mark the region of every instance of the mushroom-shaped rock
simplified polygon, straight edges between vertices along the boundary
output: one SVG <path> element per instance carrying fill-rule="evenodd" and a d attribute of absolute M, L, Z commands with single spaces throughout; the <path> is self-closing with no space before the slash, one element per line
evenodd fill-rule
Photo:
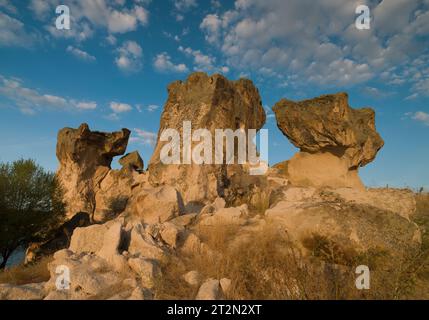
<path fill-rule="evenodd" d="M 312 99 L 296 102 L 284 99 L 280 100 L 273 108 L 276 116 L 278 127 L 282 132 L 300 151 L 286 165 L 282 165 L 286 170 L 292 184 L 339 187 L 364 187 L 357 174 L 358 168 L 364 166 L 374 160 L 378 151 L 383 147 L 384 142 L 375 129 L 375 113 L 371 108 L 353 109 L 348 105 L 348 96 L 345 92 L 336 94 L 325 95 Z"/>

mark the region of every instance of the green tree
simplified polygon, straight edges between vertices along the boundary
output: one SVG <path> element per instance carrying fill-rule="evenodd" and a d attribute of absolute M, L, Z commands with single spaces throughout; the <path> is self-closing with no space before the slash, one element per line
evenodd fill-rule
<path fill-rule="evenodd" d="M 65 213 L 65 207 L 62 201 L 62 192 L 56 178 L 55 174 L 46 171 L 32 160 L 26 160 L 22 159 L 9 163 L 0 163 L 0 256 L 2 260 L 0 264 L 0 270 L 5 268 L 7 262 L 12 253 L 20 246 L 35 241 L 41 241 L 47 238 L 59 225 L 63 221 Z"/>

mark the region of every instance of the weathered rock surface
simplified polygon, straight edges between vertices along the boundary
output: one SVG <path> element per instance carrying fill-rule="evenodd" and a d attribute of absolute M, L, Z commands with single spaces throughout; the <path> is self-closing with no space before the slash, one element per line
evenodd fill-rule
<path fill-rule="evenodd" d="M 284 99 L 280 100 L 274 107 L 278 127 L 283 133 L 301 152 L 289 161 L 286 166 L 287 176 L 294 185 L 306 185 L 340 187 L 363 187 L 357 173 L 358 168 L 364 166 L 374 160 L 378 151 L 383 147 L 384 143 L 375 127 L 375 113 L 371 108 L 353 109 L 348 105 L 348 95 L 343 93 L 324 95 L 313 99 L 296 102 Z"/>
<path fill-rule="evenodd" d="M 71 239 L 70 245 L 69 249 L 76 253 L 80 253 L 84 252 L 89 253 L 93 253 L 97 252 L 101 249 L 103 245 L 104 235 L 108 228 L 104 225 L 93 225 L 88 227 L 80 228 L 76 228 Z"/>
<path fill-rule="evenodd" d="M 222 208 L 216 211 L 211 215 L 201 218 L 200 225 L 207 226 L 232 225 L 239 225 L 245 223 L 245 219 L 248 215 L 248 208 L 246 204 L 239 207 Z"/>
<path fill-rule="evenodd" d="M 214 140 L 215 134 L 215 129 L 230 129 L 234 131 L 238 129 L 260 129 L 265 122 L 265 114 L 258 91 L 250 80 L 242 79 L 235 81 L 231 81 L 218 74 L 210 76 L 204 73 L 195 73 L 190 75 L 186 81 L 177 81 L 170 84 L 168 88 L 169 95 L 162 114 L 157 144 L 149 165 L 150 181 L 156 185 L 167 184 L 175 187 L 181 193 L 186 204 L 190 202 L 203 202 L 207 200 L 214 200 L 217 196 L 222 194 L 227 185 L 227 165 L 199 165 L 195 164 L 175 165 L 166 165 L 161 162 L 160 156 L 162 148 L 168 142 L 158 141 L 164 129 L 175 129 L 179 131 L 183 141 L 183 121 L 191 121 L 193 131 L 202 128 L 210 131 Z M 180 154 L 182 161 L 184 153 L 182 149 Z M 212 143 L 214 158 L 214 141 Z"/>
<path fill-rule="evenodd" d="M 125 167 L 131 167 L 133 170 L 140 171 L 144 170 L 144 164 L 143 160 L 140 155 L 137 151 L 134 151 L 134 152 L 126 154 L 126 155 L 121 158 L 120 157 L 119 164 Z"/>
<path fill-rule="evenodd" d="M 192 270 L 194 271 L 190 271 L 183 275 L 183 278 L 186 282 L 187 283 L 192 286 L 198 286 L 201 282 L 201 275 L 198 271 Z"/>
<path fill-rule="evenodd" d="M 48 265 L 51 277 L 44 287 L 45 299 L 111 299 L 115 300 L 128 299 L 152 299 L 152 294 L 150 290 L 153 286 L 155 280 L 160 274 L 158 260 L 163 259 L 165 255 L 162 245 L 153 238 L 145 230 L 142 224 L 133 222 L 127 223 L 121 217 L 101 225 L 95 225 L 85 228 L 77 228 L 72 238 L 72 244 L 69 249 L 59 251 L 54 254 L 54 260 Z M 67 268 L 70 278 L 69 289 L 58 289 L 58 274 L 63 272 Z"/>
<path fill-rule="evenodd" d="M 215 300 L 222 299 L 222 291 L 221 289 L 219 280 L 212 279 L 208 279 L 203 283 L 199 289 L 199 290 L 195 299 L 198 300 Z"/>
<path fill-rule="evenodd" d="M 160 186 L 160 187 L 144 189 L 140 190 L 132 199 L 131 212 L 136 216 L 140 217 L 144 223 L 151 224 L 162 223 L 172 219 L 178 216 L 184 212 L 184 209 L 181 197 L 175 188 L 168 186 Z"/>
<path fill-rule="evenodd" d="M 66 128 L 59 131 L 58 136 L 56 153 L 60 164 L 58 174 L 59 180 L 64 190 L 64 199 L 67 205 L 67 211 L 71 216 L 78 212 L 87 212 L 91 214 L 95 211 L 95 195 L 99 184 L 104 178 L 110 170 L 111 163 L 114 156 L 121 155 L 125 152 L 127 146 L 130 133 L 129 129 L 123 129 L 119 132 L 107 133 L 98 132 L 90 130 L 87 124 L 82 124 L 78 129 Z"/>
<path fill-rule="evenodd" d="M 103 222 L 114 218 L 124 211 L 130 203 L 130 199 L 133 194 L 133 187 L 140 184 L 142 185 L 146 185 L 148 176 L 145 174 L 140 174 L 129 167 L 125 167 L 120 170 L 110 170 L 99 184 L 95 197 L 95 201 L 96 205 L 94 214 L 93 216 L 95 221 L 99 222 Z"/>
<path fill-rule="evenodd" d="M 265 212 L 266 218 L 277 225 L 284 227 L 291 238 L 301 243 L 315 235 L 324 237 L 345 248 L 352 248 L 358 251 L 365 251 L 371 249 L 382 250 L 393 255 L 402 254 L 419 246 L 421 241 L 419 228 L 404 215 L 402 206 L 394 207 L 386 204 L 391 200 L 387 200 L 382 191 L 367 192 L 368 198 L 364 195 L 358 196 L 356 190 L 354 194 L 347 193 L 348 189 L 330 190 L 318 190 L 314 188 L 290 188 L 285 193 L 281 201 Z"/>

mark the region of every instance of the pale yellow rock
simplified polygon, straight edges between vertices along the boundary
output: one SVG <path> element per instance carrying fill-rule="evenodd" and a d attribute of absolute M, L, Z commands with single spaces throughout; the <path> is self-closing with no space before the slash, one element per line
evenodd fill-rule
<path fill-rule="evenodd" d="M 173 223 L 167 222 L 163 224 L 162 225 L 160 229 L 160 235 L 163 241 L 168 244 L 171 248 L 176 249 L 181 236 L 184 230 L 184 228 L 176 225 Z"/>
<path fill-rule="evenodd" d="M 194 286 L 198 286 L 201 282 L 202 278 L 201 274 L 197 271 L 193 270 L 194 271 L 190 271 L 183 275 L 183 278 L 189 285 Z"/>
<path fill-rule="evenodd" d="M 76 228 L 73 233 L 70 244 L 69 250 L 75 253 L 90 252 L 98 252 L 102 248 L 104 239 L 104 235 L 108 228 L 104 225 L 92 225 L 92 226 L 81 228 Z"/>
<path fill-rule="evenodd" d="M 211 132 L 214 138 L 215 129 L 230 129 L 234 131 L 238 129 L 254 129 L 259 130 L 264 125 L 266 117 L 258 90 L 250 80 L 242 79 L 235 81 L 231 81 L 219 74 L 210 75 L 200 72 L 192 73 L 185 81 L 175 81 L 168 86 L 168 99 L 164 107 L 160 123 L 160 134 L 167 128 L 178 130 L 182 139 L 183 133 L 183 121 L 190 121 L 193 129 L 205 128 Z M 199 165 L 194 163 L 183 165 L 165 165 L 161 160 L 160 156 L 162 148 L 168 142 L 158 140 L 149 164 L 150 181 L 154 184 L 163 184 L 175 186 L 181 194 L 185 203 L 195 202 L 204 203 L 214 200 L 227 186 L 225 179 L 227 165 Z"/>
<path fill-rule="evenodd" d="M 213 215 L 202 218 L 199 225 L 207 226 L 228 225 L 240 225 L 246 223 L 244 218 L 248 216 L 248 208 L 246 204 L 243 205 L 239 207 L 223 208 L 215 212 Z"/>
<path fill-rule="evenodd" d="M 220 281 L 220 285 L 222 289 L 223 293 L 227 293 L 229 290 L 231 286 L 232 281 L 230 279 L 226 278 L 222 278 Z"/>
<path fill-rule="evenodd" d="M 195 300 L 216 300 L 221 299 L 222 295 L 219 280 L 212 279 L 208 279 L 200 287 L 196 297 Z"/>
<path fill-rule="evenodd" d="M 344 158 L 340 158 L 328 152 L 312 154 L 305 152 L 297 152 L 288 162 L 287 167 L 288 173 L 287 177 L 291 184 L 297 186 L 331 187 L 339 188 L 343 187 L 352 188 L 363 190 L 364 186 L 358 175 L 357 169 L 351 170 L 349 169 L 350 165 L 349 160 Z"/>
<path fill-rule="evenodd" d="M 128 260 L 129 265 L 134 272 L 141 278 L 141 282 L 144 287 L 149 288 L 153 288 L 155 279 L 160 275 L 159 267 L 156 261 L 139 257 L 140 258 L 132 258 Z"/>
<path fill-rule="evenodd" d="M 183 209 L 180 204 L 179 194 L 175 188 L 168 186 L 163 186 L 156 188 L 143 190 L 131 200 L 132 202 L 130 211 L 135 215 L 141 218 L 143 222 L 148 224 L 163 223 L 176 217 L 183 213 Z"/>
<path fill-rule="evenodd" d="M 157 260 L 162 260 L 166 256 L 164 252 L 149 234 L 147 234 L 143 229 L 141 225 L 140 228 L 134 227 L 131 232 L 131 238 L 129 247 L 129 251 L 131 255 L 140 255 L 145 258 Z"/>

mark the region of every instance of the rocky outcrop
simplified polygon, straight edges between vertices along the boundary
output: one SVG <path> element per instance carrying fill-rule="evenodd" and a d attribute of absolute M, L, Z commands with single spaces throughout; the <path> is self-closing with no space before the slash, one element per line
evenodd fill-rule
<path fill-rule="evenodd" d="M 165 222 L 174 218 L 185 212 L 180 195 L 176 189 L 170 186 L 159 186 L 161 187 L 143 189 L 139 190 L 132 199 L 132 203 L 130 206 L 130 211 L 136 216 L 140 217 L 144 223 L 152 224 Z"/>
<path fill-rule="evenodd" d="M 125 169 L 125 167 L 129 167 L 134 170 L 139 171 L 143 171 L 144 169 L 144 164 L 143 160 L 140 155 L 137 151 L 134 151 L 134 152 L 126 154 L 126 155 L 121 158 L 120 157 L 119 164 L 122 165 Z"/>
<path fill-rule="evenodd" d="M 167 250 L 163 242 L 158 240 L 151 235 L 148 228 L 137 222 L 126 222 L 121 217 L 100 225 L 96 225 L 76 229 L 73 235 L 70 247 L 55 253 L 53 262 L 49 263 L 50 279 L 44 286 L 44 299 L 151 299 L 153 295 L 152 289 L 156 278 L 160 276 L 159 261 L 165 257 Z M 69 278 L 68 289 L 58 287 L 59 274 L 63 274 L 65 269 Z"/>
<path fill-rule="evenodd" d="M 411 218 L 416 208 L 415 194 L 408 190 L 386 189 L 364 189 L 358 175 L 358 168 L 372 161 L 384 143 L 375 129 L 373 110 L 367 109 L 355 110 L 349 107 L 346 94 L 336 94 L 299 102 L 281 100 L 274 108 L 279 128 L 301 150 L 292 159 L 269 169 L 263 176 L 248 175 L 249 164 L 163 164 L 160 158 L 165 141 L 158 141 L 149 166 L 149 173 L 144 171 L 144 162 L 137 152 L 128 153 L 120 159 L 121 169 L 115 171 L 110 168 L 113 157 L 124 154 L 130 133 L 127 129 L 111 133 L 92 132 L 85 123 L 77 129 L 65 128 L 58 135 L 57 155 L 60 162 L 58 177 L 64 188 L 69 214 L 80 213 L 64 224 L 58 236 L 64 249 L 54 253 L 52 262 L 48 266 L 50 278 L 46 283 L 19 286 L 0 284 L 0 299 L 93 299 L 128 300 L 157 299 L 162 297 L 165 283 L 173 275 L 185 285 L 191 299 L 214 300 L 240 296 L 241 277 L 250 274 L 255 257 L 262 256 L 263 268 L 254 273 L 266 283 L 271 282 L 281 287 L 283 280 L 275 274 L 276 264 L 294 266 L 283 256 L 272 260 L 264 258 L 261 252 L 290 251 L 300 270 L 308 271 L 306 263 L 312 261 L 335 268 L 354 267 L 355 262 L 386 254 L 393 261 L 416 251 L 422 243 L 421 231 Z M 159 138 L 164 129 L 176 129 L 183 136 L 183 121 L 191 121 L 193 130 L 205 128 L 215 137 L 215 129 L 261 129 L 266 119 L 257 90 L 250 80 L 230 81 L 220 75 L 209 76 L 203 73 L 194 73 L 184 82 L 174 82 L 169 87 L 169 96 L 162 115 Z M 285 295 L 302 298 L 295 275 Z M 229 268 L 235 257 L 240 261 L 240 269 Z M 334 254 L 345 255 L 347 259 L 333 259 Z M 69 276 L 69 281 L 59 282 L 64 276 Z M 179 154 L 183 162 L 183 148 Z"/>
<path fill-rule="evenodd" d="M 278 127 L 283 133 L 301 151 L 285 164 L 282 166 L 291 182 L 296 185 L 330 186 L 335 187 L 364 187 L 358 176 L 358 168 L 364 166 L 374 160 L 378 151 L 383 147 L 384 143 L 375 127 L 375 114 L 373 110 L 368 108 L 360 109 L 352 109 L 348 103 L 348 97 L 345 92 L 331 95 L 325 95 L 313 99 L 296 102 L 284 99 L 280 100 L 274 107 Z"/>
<path fill-rule="evenodd" d="M 407 218 L 415 209 L 415 201 L 413 206 L 413 195 L 404 190 L 393 192 L 383 189 L 373 189 L 366 191 L 359 191 L 347 189 L 324 189 L 293 187 L 289 187 L 283 194 L 280 201 L 265 212 L 266 219 L 276 225 L 284 227 L 290 237 L 302 245 L 311 238 L 315 236 L 333 243 L 343 248 L 364 252 L 371 250 L 383 251 L 392 256 L 401 255 L 419 247 L 421 242 L 421 234 L 417 225 Z M 404 200 L 403 204 L 393 204 L 392 197 L 393 193 L 395 198 Z"/>
<path fill-rule="evenodd" d="M 56 152 L 60 165 L 58 172 L 58 178 L 64 190 L 64 199 L 67 205 L 67 210 L 70 217 L 78 212 L 87 212 L 91 214 L 95 212 L 95 198 L 97 189 L 100 183 L 110 171 L 113 157 L 124 154 L 127 146 L 130 133 L 129 129 L 123 129 L 119 132 L 107 133 L 98 132 L 90 130 L 87 124 L 82 124 L 78 129 L 68 128 L 64 128 L 58 133 L 57 148 Z"/>
<path fill-rule="evenodd" d="M 190 121 L 193 131 L 201 128 L 209 130 L 213 137 L 212 145 L 214 158 L 214 145 L 215 129 L 230 129 L 234 131 L 238 129 L 260 129 L 265 122 L 265 114 L 258 91 L 250 80 L 242 79 L 235 81 L 230 81 L 221 75 L 217 74 L 210 76 L 204 73 L 194 73 L 189 76 L 186 81 L 176 81 L 168 86 L 168 98 L 162 114 L 157 144 L 149 165 L 150 181 L 155 185 L 167 184 L 173 186 L 181 193 L 186 204 L 193 202 L 200 203 L 209 200 L 213 200 L 219 195 L 223 195 L 224 190 L 228 185 L 228 171 L 232 166 L 209 164 L 200 165 L 183 163 L 183 149 L 180 153 L 181 165 L 165 165 L 160 159 L 162 147 L 168 142 L 160 141 L 161 133 L 167 129 L 174 129 L 179 131 L 183 142 L 183 121 Z"/>
<path fill-rule="evenodd" d="M 143 173 L 144 164 L 142 159 L 137 151 L 129 153 L 121 158 L 119 162 L 123 168 L 119 170 L 111 170 L 112 159 L 116 156 L 124 154 L 127 146 L 130 133 L 128 129 L 110 133 L 91 131 L 87 124 L 82 124 L 78 129 L 64 128 L 58 133 L 57 154 L 60 165 L 57 175 L 64 190 L 64 200 L 67 207 L 68 217 L 72 217 L 76 212 L 89 212 L 92 221 L 100 222 L 111 219 L 124 211 L 132 194 L 132 188 L 138 185 L 145 184 L 148 177 Z"/>
<path fill-rule="evenodd" d="M 218 300 L 222 298 L 222 289 L 221 289 L 219 280 L 213 279 L 208 279 L 200 286 L 199 290 L 195 299 L 198 300 Z"/>

